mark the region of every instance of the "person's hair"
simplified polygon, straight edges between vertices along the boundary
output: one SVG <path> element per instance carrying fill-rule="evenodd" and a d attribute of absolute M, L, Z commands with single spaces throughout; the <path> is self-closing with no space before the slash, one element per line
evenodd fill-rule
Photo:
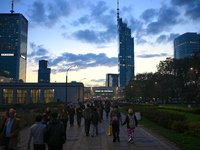
<path fill-rule="evenodd" d="M 36 122 L 41 122 L 42 120 L 42 115 L 37 115 L 35 119 L 36 119 Z"/>
<path fill-rule="evenodd" d="M 87 107 L 90 107 L 90 104 L 87 104 Z"/>
<path fill-rule="evenodd" d="M 49 108 L 49 112 L 48 113 L 51 113 L 51 108 L 49 107 L 47 107 L 45 111 L 47 113 L 47 108 Z"/>
<path fill-rule="evenodd" d="M 114 108 L 118 108 L 118 105 L 115 105 Z"/>
<path fill-rule="evenodd" d="M 64 110 L 64 112 L 65 114 L 66 113 L 66 109 L 63 108 L 62 110 L 61 108 L 61 113 L 63 113 L 62 111 Z"/>
<path fill-rule="evenodd" d="M 12 108 L 10 108 L 9 111 L 11 111 L 12 110 L 15 115 L 16 111 Z"/>
<path fill-rule="evenodd" d="M 100 108 L 100 105 L 98 104 L 95 106 L 98 108 Z"/>
<path fill-rule="evenodd" d="M 133 113 L 133 111 L 130 107 L 128 110 L 129 113 Z"/>
<path fill-rule="evenodd" d="M 55 119 L 58 117 L 58 114 L 55 112 L 52 113 L 52 118 Z"/>

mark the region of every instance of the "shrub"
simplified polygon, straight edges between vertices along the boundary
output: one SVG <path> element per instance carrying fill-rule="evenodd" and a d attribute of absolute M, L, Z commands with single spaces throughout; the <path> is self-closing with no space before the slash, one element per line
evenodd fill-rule
<path fill-rule="evenodd" d="M 189 124 L 188 122 L 189 131 L 188 129 L 187 134 L 191 135 L 192 136 L 196 137 L 200 139 L 200 122 L 190 122 Z"/>
<path fill-rule="evenodd" d="M 171 129 L 175 131 L 175 132 L 182 133 L 186 132 L 189 128 L 187 122 L 185 121 L 174 121 L 172 124 Z"/>

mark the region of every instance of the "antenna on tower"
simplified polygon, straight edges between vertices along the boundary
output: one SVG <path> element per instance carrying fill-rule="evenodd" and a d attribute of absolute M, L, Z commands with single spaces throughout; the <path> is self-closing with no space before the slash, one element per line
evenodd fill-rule
<path fill-rule="evenodd" d="M 14 6 L 14 0 L 12 0 L 12 4 L 11 11 L 10 11 L 12 15 L 14 12 L 13 8 Z"/>
<path fill-rule="evenodd" d="M 117 0 L 117 22 L 119 19 L 119 0 Z"/>

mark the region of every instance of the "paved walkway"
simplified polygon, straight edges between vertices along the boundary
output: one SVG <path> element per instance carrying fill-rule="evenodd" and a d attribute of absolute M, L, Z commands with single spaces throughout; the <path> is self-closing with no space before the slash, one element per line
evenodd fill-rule
<path fill-rule="evenodd" d="M 75 121 L 75 126 L 73 127 L 67 127 L 67 140 L 64 146 L 63 150 L 170 150 L 175 149 L 175 148 L 164 142 L 159 139 L 143 129 L 140 125 L 135 129 L 135 140 L 134 138 L 135 143 L 133 144 L 127 142 L 128 139 L 126 129 L 126 125 L 121 127 L 120 128 L 120 142 L 113 143 L 112 141 L 112 137 L 107 135 L 108 132 L 109 120 L 105 118 L 105 113 L 104 115 L 104 119 L 100 125 L 99 123 L 99 136 L 91 137 L 92 136 L 86 137 L 84 130 L 84 122 L 82 118 L 82 124 L 81 128 L 77 127 L 76 118 Z M 29 128 L 27 128 L 21 131 L 21 141 L 18 145 L 17 149 L 20 150 L 26 150 L 29 133 Z M 122 116 L 122 120 L 124 121 L 125 117 L 126 116 Z M 91 134 L 92 132 L 92 127 L 91 125 L 90 132 Z M 33 150 L 32 146 L 30 150 Z"/>

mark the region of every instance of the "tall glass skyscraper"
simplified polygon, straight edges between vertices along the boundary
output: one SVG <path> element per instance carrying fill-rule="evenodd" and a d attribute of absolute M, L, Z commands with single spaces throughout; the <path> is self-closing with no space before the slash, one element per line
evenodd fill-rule
<path fill-rule="evenodd" d="M 50 74 L 51 70 L 52 69 L 48 68 L 49 62 L 46 60 L 40 60 L 39 63 L 38 78 L 38 83 L 50 83 Z"/>
<path fill-rule="evenodd" d="M 119 18 L 119 7 L 118 10 L 117 16 L 118 26 L 118 70 L 120 77 L 120 87 L 125 87 L 131 79 L 134 79 L 134 39 L 135 38 L 131 37 L 131 29 L 127 27 L 127 24 L 122 22 L 122 18 Z"/>
<path fill-rule="evenodd" d="M 183 34 L 178 37 L 174 39 L 174 57 L 175 59 L 179 59 L 187 57 L 189 58 L 193 55 L 195 51 L 199 51 L 200 49 L 200 34 L 194 33 L 188 33 L 190 32 Z"/>
<path fill-rule="evenodd" d="M 119 80 L 119 75 L 117 74 L 106 74 L 106 85 L 105 83 L 106 87 L 118 87 L 119 85 L 118 86 Z"/>
<path fill-rule="evenodd" d="M 27 42 L 28 26 L 28 22 L 26 18 L 21 14 L 15 13 L 17 14 L 9 14 L 1 13 L 0 16 L 0 68 L 1 72 L 4 72 L 1 74 L 6 74 L 6 77 L 11 78 L 18 80 L 22 79 L 25 83 L 26 81 L 26 72 L 27 52 Z"/>

